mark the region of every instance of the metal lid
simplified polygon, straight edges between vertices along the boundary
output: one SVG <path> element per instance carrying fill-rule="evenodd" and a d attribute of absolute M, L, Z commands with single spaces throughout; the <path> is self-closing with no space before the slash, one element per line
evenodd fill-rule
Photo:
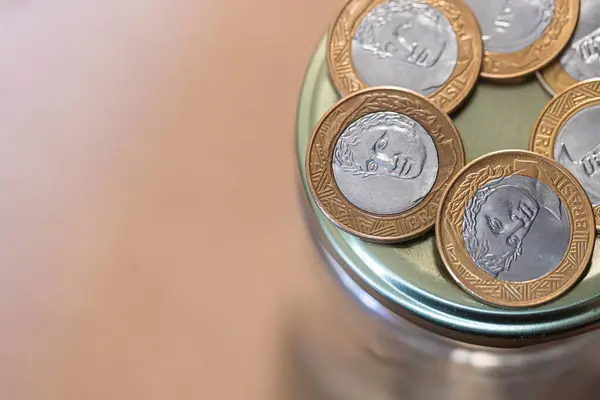
<path fill-rule="evenodd" d="M 571 291 L 556 301 L 536 308 L 516 310 L 494 308 L 477 301 L 459 288 L 446 273 L 436 250 L 433 234 L 399 245 L 381 245 L 365 242 L 341 231 L 328 221 L 313 202 L 308 200 L 309 208 L 320 243 L 342 266 L 357 284 L 394 312 L 445 336 L 477 344 L 511 347 L 534 344 L 561 338 L 594 328 L 600 318 L 600 256 L 597 251 L 593 256 L 590 269 L 585 278 Z M 468 161 L 489 152 L 508 148 L 527 149 L 531 127 L 544 106 L 550 98 L 534 78 L 525 83 L 511 86 L 504 86 L 480 82 L 471 98 L 463 108 L 454 114 L 454 120 L 462 136 Z M 297 142 L 298 160 L 304 188 L 307 192 L 304 167 L 307 143 L 318 120 L 339 98 L 328 77 L 325 55 L 325 41 L 323 39 L 310 63 L 304 82 L 300 98 L 297 117 Z"/>

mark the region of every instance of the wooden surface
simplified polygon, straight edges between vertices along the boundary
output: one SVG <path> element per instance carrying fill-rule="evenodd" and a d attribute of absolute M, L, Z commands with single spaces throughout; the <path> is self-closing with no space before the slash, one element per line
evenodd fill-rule
<path fill-rule="evenodd" d="M 0 188 L 0 399 L 179 399 L 267 399 L 275 394 L 281 362 L 281 322 L 298 303 L 310 298 L 315 282 L 305 265 L 317 262 L 300 213 L 294 147 L 295 108 L 304 70 L 316 45 L 343 1 L 288 1 L 108 0 L 89 2 L 77 0 L 0 0 Z"/>

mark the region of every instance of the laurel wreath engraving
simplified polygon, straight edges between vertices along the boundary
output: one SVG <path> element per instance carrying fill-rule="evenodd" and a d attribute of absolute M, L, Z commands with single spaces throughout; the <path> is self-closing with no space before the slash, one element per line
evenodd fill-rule
<path fill-rule="evenodd" d="M 392 89 L 377 89 L 348 98 L 328 114 L 317 128 L 310 145 L 307 162 L 307 171 L 310 185 L 319 206 L 330 219 L 339 227 L 367 239 L 375 239 L 383 241 L 395 241 L 416 236 L 424 232 L 433 225 L 437 208 L 438 193 L 447 185 L 446 179 L 439 176 L 431 190 L 425 198 L 413 208 L 400 214 L 392 215 L 379 215 L 366 212 L 349 202 L 341 193 L 334 180 L 332 159 L 338 138 L 351 123 L 364 116 L 378 112 L 387 111 L 398 112 L 418 122 L 430 135 L 437 146 L 452 146 L 450 151 L 446 150 L 438 154 L 440 165 L 451 166 L 451 170 L 446 174 L 448 178 L 459 170 L 464 164 L 464 153 L 457 133 L 442 113 L 438 114 L 434 109 L 428 110 L 429 104 L 419 96 L 408 93 L 398 94 Z"/>
<path fill-rule="evenodd" d="M 548 155 L 553 158 L 556 139 L 559 131 L 562 126 L 562 122 L 568 120 L 569 116 L 578 112 L 578 107 L 583 104 L 600 97 L 600 81 L 580 82 L 567 91 L 553 98 L 543 111 L 539 119 L 533 129 L 533 133 L 530 140 L 529 149 L 539 154 Z M 596 226 L 600 229 L 600 206 L 593 206 L 594 213 L 596 221 Z"/>
<path fill-rule="evenodd" d="M 342 167 L 342 170 L 356 176 L 366 177 L 379 175 L 381 173 L 365 169 L 363 165 L 355 160 L 352 148 L 360 142 L 360 133 L 364 131 L 378 126 L 391 124 L 408 129 L 410 135 L 415 126 L 414 120 L 407 120 L 406 117 L 395 113 L 386 113 L 382 114 L 378 113 L 368 114 L 350 124 L 343 132 L 336 144 L 333 156 L 334 163 Z M 412 134 L 414 138 L 417 134 Z"/>
<path fill-rule="evenodd" d="M 514 173 L 514 169 L 512 165 L 508 165 L 504 167 L 501 164 L 494 167 L 488 166 L 474 173 L 467 175 L 464 181 L 460 185 L 455 194 L 449 210 L 452 225 L 460 232 L 462 228 L 463 220 L 466 205 L 471 198 L 475 195 L 479 188 L 489 181 L 511 175 Z"/>
<path fill-rule="evenodd" d="M 511 159 L 514 155 L 507 153 L 502 155 L 497 155 L 493 161 L 479 169 L 473 169 L 467 173 L 450 189 L 448 201 L 442 208 L 436 231 L 440 248 L 444 261 L 459 284 L 469 292 L 481 299 L 497 305 L 510 306 L 527 306 L 539 304 L 551 300 L 568 289 L 584 271 L 590 256 L 595 237 L 593 224 L 576 224 L 575 218 L 592 220 L 591 209 L 586 207 L 583 215 L 580 209 L 586 203 L 579 201 L 586 196 L 574 177 L 562 174 L 557 167 L 536 155 L 524 155 L 516 159 Z M 463 243 L 462 226 L 466 204 L 488 182 L 516 174 L 524 174 L 528 176 L 539 174 L 537 178 L 551 188 L 568 207 L 572 236 L 567 253 L 559 265 L 547 275 L 531 281 L 521 282 L 512 282 L 495 279 L 483 272 L 476 264 L 466 250 Z M 558 175 L 563 179 L 560 190 L 554 186 L 554 177 Z M 580 207 L 578 215 L 571 207 Z M 562 193 L 571 193 L 568 200 Z"/>

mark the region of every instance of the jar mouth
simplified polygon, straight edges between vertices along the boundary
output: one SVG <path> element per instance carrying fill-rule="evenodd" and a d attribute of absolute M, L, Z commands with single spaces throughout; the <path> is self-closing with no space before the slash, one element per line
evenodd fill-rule
<path fill-rule="evenodd" d="M 316 240 L 360 288 L 388 310 L 410 321 L 449 338 L 485 346 L 516 347 L 537 344 L 559 339 L 595 329 L 600 315 L 600 297 L 597 290 L 600 285 L 600 262 L 593 259 L 587 276 L 568 293 L 555 301 L 539 307 L 524 309 L 509 309 L 495 308 L 479 302 L 464 292 L 454 283 L 441 264 L 431 232 L 416 240 L 399 245 L 380 245 L 365 242 L 341 231 L 328 221 L 308 196 L 304 167 L 306 147 L 314 126 L 325 111 L 339 99 L 328 77 L 325 50 L 326 39 L 323 39 L 313 57 L 306 73 L 298 107 L 296 136 L 299 167 L 307 216 Z M 530 128 L 549 97 L 539 83 L 533 81 L 514 86 L 503 86 L 481 83 L 471 100 L 453 117 L 463 138 L 468 160 L 488 152 L 508 148 L 527 148 Z"/>

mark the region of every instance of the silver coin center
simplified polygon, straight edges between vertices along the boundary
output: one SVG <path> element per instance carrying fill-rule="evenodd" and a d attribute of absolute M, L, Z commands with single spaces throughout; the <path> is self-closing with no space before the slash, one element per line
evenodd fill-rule
<path fill-rule="evenodd" d="M 403 212 L 417 205 L 431 190 L 437 177 L 439 161 L 437 151 L 433 140 L 426 130 L 416 121 L 408 116 L 393 112 L 376 112 L 361 117 L 348 126 L 340 136 L 335 147 L 333 157 L 333 169 L 335 181 L 343 195 L 356 206 L 368 212 L 387 215 Z"/>
<path fill-rule="evenodd" d="M 522 282 L 541 277 L 554 269 L 562 259 L 567 250 L 570 238 L 570 223 L 566 208 L 560 199 L 545 183 L 527 176 L 514 175 L 491 181 L 481 187 L 466 205 L 463 223 L 463 237 L 467 251 L 477 265 L 484 271 L 493 277 L 507 281 Z"/>
<path fill-rule="evenodd" d="M 576 29 L 570 41 L 560 59 L 560 63 L 564 70 L 574 79 L 578 81 L 589 79 L 596 77 L 600 77 L 600 0 L 582 0 L 580 15 Z"/>
<path fill-rule="evenodd" d="M 570 117 L 560 129 L 554 148 L 554 158 L 558 161 L 577 177 L 586 191 L 591 202 L 595 206 L 600 205 L 600 104 L 586 108 Z"/>
<path fill-rule="evenodd" d="M 521 50 L 535 43 L 542 35 L 551 22 L 554 12 L 555 0 L 467 0 L 468 4 L 472 9 L 479 23 L 485 50 L 490 52 L 511 53 Z"/>
<path fill-rule="evenodd" d="M 456 36 L 449 21 L 441 12 L 427 4 L 406 0 L 390 0 L 379 5 L 368 12 L 358 25 L 352 41 L 352 56 L 355 69 L 360 78 L 369 86 L 392 85 L 410 89 L 425 95 L 432 93 L 441 87 L 450 77 L 457 62 L 458 54 L 458 44 Z"/>

